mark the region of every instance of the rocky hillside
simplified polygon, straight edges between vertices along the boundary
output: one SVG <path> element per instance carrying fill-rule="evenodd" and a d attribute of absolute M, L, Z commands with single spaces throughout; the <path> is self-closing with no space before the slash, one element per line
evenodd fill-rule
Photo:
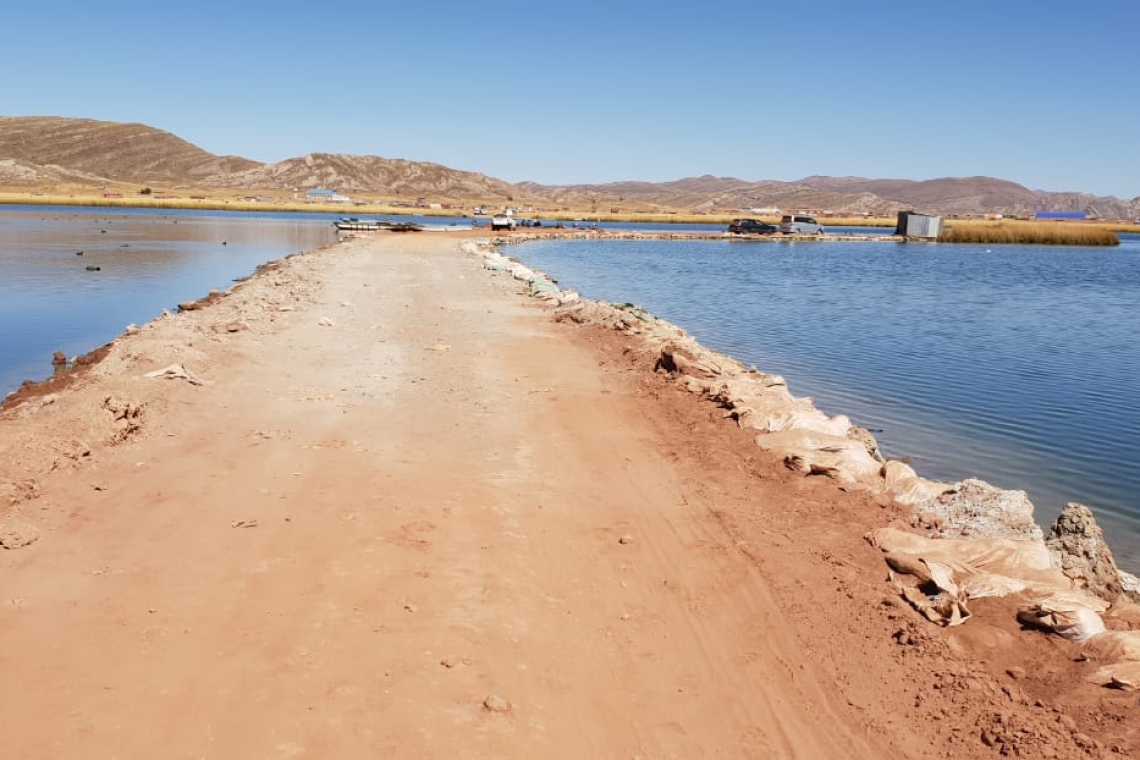
<path fill-rule="evenodd" d="M 237 157 L 220 157 L 207 152 L 171 134 L 145 125 L 50 117 L 0 117 L 0 160 L 11 160 L 22 166 L 22 170 L 10 172 L 7 166 L 0 168 L 0 182 L 14 185 L 19 175 L 31 185 L 49 181 L 55 177 L 66 177 L 68 181 L 87 182 L 127 181 L 145 184 L 167 184 L 208 185 L 208 180 L 257 166 L 257 162 Z"/>
<path fill-rule="evenodd" d="M 705 211 L 758 208 L 809 209 L 842 214 L 893 214 L 898 211 L 912 209 L 931 213 L 968 215 L 993 213 L 1017 216 L 1031 216 L 1039 210 L 1083 211 L 1100 218 L 1133 220 L 1140 217 L 1140 197 L 1129 200 L 1075 193 L 1056 193 L 1033 191 L 1013 182 L 986 177 L 946 178 L 922 181 L 869 179 L 852 177 L 809 177 L 795 182 L 755 181 L 704 176 L 662 183 L 625 182 L 594 185 L 548 186 L 531 183 L 522 183 L 528 193 L 557 200 L 568 205 L 601 205 L 617 199 L 623 207 L 638 203 Z"/>
<path fill-rule="evenodd" d="M 170 188 L 275 191 L 324 187 L 350 194 L 492 203 L 527 203 L 583 209 L 672 210 L 735 213 L 750 209 L 806 209 L 838 214 L 889 214 L 906 209 L 945 214 L 982 214 L 1031 215 L 1037 210 L 1084 211 L 1106 219 L 1140 219 L 1140 197 L 1124 200 L 1080 194 L 1033 191 L 1015 183 L 987 177 L 947 178 L 923 181 L 812 176 L 795 182 L 757 181 L 705 176 L 658 183 L 629 181 L 603 184 L 556 186 L 530 182 L 514 184 L 484 175 L 431 163 L 367 156 L 316 153 L 267 165 L 240 157 L 214 155 L 172 134 L 144 125 L 55 117 L 0 117 L 0 188 L 51 190 L 55 188 L 131 184 Z"/>
<path fill-rule="evenodd" d="M 477 173 L 457 170 L 433 163 L 365 156 L 317 153 L 272 164 L 257 165 L 241 171 L 213 178 L 212 186 L 243 188 L 334 188 L 344 193 L 380 193 L 397 196 L 460 199 L 507 199 L 521 193 L 515 185 Z"/>
<path fill-rule="evenodd" d="M 64 184 L 78 185 L 133 184 L 171 188 L 226 188 L 252 191 L 333 188 L 345 193 L 367 193 L 418 198 L 508 200 L 523 193 L 516 185 L 477 173 L 457 170 L 431 163 L 368 156 L 313 154 L 269 164 L 236 157 L 218 157 L 169 133 L 142 125 L 53 117 L 0 117 L 0 186 L 49 188 Z"/>

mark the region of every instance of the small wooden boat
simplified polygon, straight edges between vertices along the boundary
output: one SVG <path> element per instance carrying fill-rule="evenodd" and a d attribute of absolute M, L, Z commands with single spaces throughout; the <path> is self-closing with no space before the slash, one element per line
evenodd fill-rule
<path fill-rule="evenodd" d="M 333 223 L 338 231 L 375 231 L 389 229 L 393 226 L 392 222 L 385 220 L 366 220 L 350 217 L 344 217 Z"/>

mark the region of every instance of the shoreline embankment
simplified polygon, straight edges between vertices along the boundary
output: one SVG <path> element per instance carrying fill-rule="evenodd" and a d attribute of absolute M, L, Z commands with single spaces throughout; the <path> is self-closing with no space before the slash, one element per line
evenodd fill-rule
<path fill-rule="evenodd" d="M 682 329 L 630 304 L 619 306 L 583 300 L 574 290 L 563 290 L 549 276 L 501 253 L 500 248 L 515 237 L 462 245 L 468 254 L 482 257 L 488 270 L 508 274 L 528 286 L 529 294 L 557 309 L 559 319 L 603 323 L 637 336 L 655 356 L 653 370 L 671 374 L 684 389 L 720 408 L 741 427 L 756 431 L 756 444 L 762 450 L 782 459 L 785 467 L 806 476 L 830 479 L 843 488 L 868 490 L 876 497 L 911 509 L 911 534 L 891 528 L 869 540 L 882 548 L 892 569 L 937 587 L 942 598 L 935 602 L 914 587 L 902 595 L 932 621 L 957 626 L 971 617 L 966 602 L 972 597 L 1027 593 L 1023 616 L 1057 632 L 1067 625 L 1054 614 L 1062 607 L 1067 615 L 1085 616 L 1087 626 L 1074 636 L 1090 637 L 1104 631 L 1103 622 L 1091 620 L 1118 601 L 1140 602 L 1140 578 L 1119 569 L 1090 509 L 1075 502 L 1067 504 L 1045 534 L 1035 520 L 1035 508 L 1024 491 L 1000 489 L 976 478 L 949 484 L 925 479 L 902 461 L 884 459 L 872 434 L 841 415 L 827 416 L 814 407 L 810 399 L 793 397 L 784 378 L 742 366 L 739 361 L 701 346 Z M 1006 555 L 1000 562 L 988 556 L 996 551 Z"/>
<path fill-rule="evenodd" d="M 928 480 L 901 461 L 884 459 L 871 432 L 854 426 L 845 415 L 824 416 L 809 400 L 792 397 L 784 378 L 745 368 L 736 359 L 711 351 L 688 337 L 683 329 L 660 320 L 637 307 L 622 308 L 580 299 L 575 291 L 564 291 L 544 273 L 529 269 L 517 259 L 502 256 L 500 249 L 509 245 L 549 239 L 616 240 L 663 239 L 728 239 L 742 242 L 793 242 L 797 240 L 876 241 L 904 241 L 898 236 L 843 235 L 746 236 L 692 232 L 650 232 L 547 228 L 487 237 L 478 229 L 447 234 L 449 238 L 467 239 L 460 247 L 484 258 L 487 270 L 509 272 L 529 286 L 531 295 L 558 307 L 596 315 L 617 307 L 618 313 L 608 316 L 618 328 L 639 334 L 661 352 L 655 368 L 678 374 L 687 390 L 717 404 L 739 425 L 760 431 L 759 448 L 782 455 L 788 467 L 804 474 L 826 476 L 846 486 L 868 487 L 914 509 L 916 523 L 935 537 L 963 539 L 1016 538 L 1045 539 L 1034 508 L 1024 491 L 1001 489 L 975 478 L 954 484 Z M 56 356 L 56 373 L 41 380 L 28 380 L 0 401 L 0 409 L 17 405 L 28 397 L 49 394 L 65 387 L 75 376 L 101 360 L 115 340 L 73 359 Z M 1107 556 L 1110 572 L 1120 575 L 1111 586 L 1140 596 L 1140 580 L 1118 569 L 1106 544 L 1091 553 Z M 180 304 L 179 311 L 196 310 L 227 295 L 216 291 L 199 300 Z M 276 262 L 267 262 L 237 284 L 248 281 L 273 268 Z M 341 235 L 338 245 L 353 239 L 356 233 Z M 1103 543 L 1103 536 L 1093 523 L 1098 542 Z M 1068 505 L 1057 520 L 1064 521 Z M 138 330 L 132 326 L 124 335 Z"/>
<path fill-rule="evenodd" d="M 1025 489 L 1034 503 L 1039 525 L 1048 533 L 1052 521 L 1068 501 L 1094 505 L 1104 527 L 1113 536 L 1118 560 L 1135 573 L 1137 560 L 1136 525 L 1128 478 L 1098 478 L 1092 474 L 1104 459 L 1105 450 L 1081 445 L 1083 430 L 1074 425 L 1067 441 L 1041 422 L 1054 408 L 1079 409 L 1087 402 L 1085 428 L 1107 447 L 1127 452 L 1134 439 L 1134 415 L 1126 417 L 1117 437 L 1088 421 L 1117 417 L 1121 404 L 1101 405 L 1102 396 L 1084 387 L 1075 390 L 1068 382 L 1039 382 L 1036 396 L 1028 397 L 1024 385 L 1006 381 L 1005 373 L 1043 364 L 1055 374 L 1039 371 L 1039 377 L 1060 377 L 1070 350 L 1085 349 L 1073 356 L 1091 356 L 1093 343 L 1065 341 L 1065 334 L 1043 330 L 1040 338 L 1064 353 L 1058 358 L 1046 358 L 1047 354 L 1027 356 L 1021 347 L 1033 341 L 1020 331 L 1013 364 L 1000 341 L 1006 339 L 1008 324 L 1033 321 L 1034 308 L 1047 313 L 1037 325 L 1067 324 L 1070 312 L 1054 300 L 1010 299 L 1006 321 L 981 322 L 989 354 L 970 360 L 974 347 L 964 340 L 955 343 L 952 330 L 943 346 L 927 339 L 929 331 L 922 332 L 921 350 L 908 346 L 908 357 L 921 357 L 922 367 L 905 367 L 920 380 L 910 384 L 897 382 L 883 363 L 881 379 L 860 364 L 864 355 L 883 356 L 905 338 L 906 328 L 889 334 L 883 326 L 909 317 L 890 304 L 876 305 L 876 290 L 857 291 L 854 302 L 872 305 L 877 317 L 871 339 L 863 327 L 831 329 L 833 309 L 752 309 L 747 295 L 732 299 L 731 310 L 704 308 L 722 273 L 731 272 L 733 293 L 764 292 L 765 278 L 753 275 L 766 270 L 749 264 L 734 271 L 735 257 L 720 267 L 720 246 L 715 257 L 689 259 L 669 269 L 692 277 L 693 290 L 666 282 L 659 293 L 654 290 L 657 279 L 639 276 L 627 296 L 621 286 L 624 276 L 607 277 L 601 268 L 607 262 L 622 262 L 624 248 L 597 248 L 595 254 L 586 242 L 583 247 L 538 249 L 531 259 L 524 250 L 514 253 L 530 266 L 536 260 L 573 284 L 571 273 L 582 273 L 594 294 L 603 293 L 607 299 L 657 305 L 666 313 L 689 316 L 682 319 L 723 345 L 733 345 L 760 365 L 762 356 L 808 368 L 807 384 L 825 409 L 851 414 L 873 429 L 885 431 L 884 449 L 943 480 L 952 482 L 970 475 L 1008 489 Z M 965 296 L 951 284 L 934 278 L 928 291 L 915 289 L 908 314 L 917 314 L 916 323 L 932 322 L 925 304 L 930 302 L 932 312 Z M 817 362 L 807 339 L 790 339 L 788 335 L 809 335 L 821 323 L 828 328 L 821 340 L 833 342 L 849 329 L 860 351 L 821 347 L 827 362 Z M 980 251 L 942 252 L 929 248 L 910 251 L 935 262 L 985 261 Z M 917 372 L 939 360 L 956 362 L 955 366 L 976 366 L 974 377 Z M 857 262 L 852 271 L 862 274 L 863 257 L 849 258 L 835 245 L 826 252 L 838 258 L 845 273 L 849 262 Z M 643 249 L 637 260 L 643 265 L 657 255 L 668 261 L 670 245 Z M 542 237 L 503 236 L 493 239 L 504 247 L 523 242 L 542 242 Z M 859 371 L 859 382 L 849 387 L 834 380 Z M 969 381 L 992 390 L 955 393 Z M 1068 254 L 1059 253 L 1051 258 L 1063 273 Z M 879 246 L 875 255 L 894 257 L 895 246 Z M 802 265 L 819 267 L 825 259 L 806 258 Z M 759 319 L 766 323 L 753 329 L 736 327 Z M 1104 251 L 1096 261 L 1113 262 L 1116 257 Z M 772 335 L 772 346 L 757 340 L 754 335 Z M 915 418 L 906 412 L 915 403 L 922 404 Z M 840 291 L 850 290 L 832 273 Z M 793 328 L 783 316 L 796 314 Z M 1006 262 L 1001 270 L 1019 271 Z M 848 368 L 835 356 L 847 356 Z M 962 411 L 938 411 L 952 405 Z M 723 314 L 729 329 L 717 322 Z M 851 303 L 841 298 L 836 301 L 850 308 Z M 883 281 L 893 287 L 893 274 Z M 1133 407 L 1125 401 L 1125 415 Z M 978 399 L 969 407 L 970 394 Z M 828 315 L 814 322 L 817 313 Z M 811 253 L 809 242 L 802 251 Z"/>
<path fill-rule="evenodd" d="M 398 756 L 786 755 L 927 758 L 933 745 L 963 758 L 1014 754 L 1080 759 L 1097 739 L 1131 752 L 1135 698 L 1085 682 L 1131 684 L 1128 629 L 1096 630 L 1109 604 L 1058 566 L 1044 540 L 1016 535 L 1024 520 L 1004 514 L 1012 538 L 934 538 L 945 527 L 968 528 L 982 516 L 954 508 L 992 502 L 992 489 L 957 483 L 922 514 L 900 508 L 908 493 L 906 471 L 875 457 L 875 439 L 792 395 L 784 381 L 705 350 L 683 330 L 641 310 L 584 300 L 481 240 L 415 239 L 354 240 L 273 262 L 217 297 L 124 334 L 68 387 L 4 408 L 0 492 L 8 502 L 0 524 L 3 567 L 7 680 L 0 697 L 22 729 L 10 738 L 17 756 L 48 746 L 68 757 L 94 745 L 119 755 L 168 754 Z M 1102 721 L 1107 703 L 1121 720 Z"/>
<path fill-rule="evenodd" d="M 18 732 L 7 739 L 12 755 L 82 756 L 85 746 L 122 756 L 315 754 L 338 757 L 471 755 L 492 757 L 757 755 L 776 745 L 814 756 L 903 757 L 891 732 L 867 736 L 864 718 L 898 711 L 894 694 L 859 689 L 859 709 L 838 694 L 846 685 L 807 651 L 848 651 L 828 644 L 847 632 L 817 633 L 805 647 L 792 631 L 813 631 L 828 602 L 789 608 L 717 522 L 731 500 L 755 507 L 759 490 L 784 495 L 782 476 L 729 489 L 696 466 L 709 447 L 668 440 L 650 410 L 689 416 L 689 398 L 656 401 L 641 394 L 642 381 L 663 386 L 663 378 L 613 366 L 620 356 L 553 322 L 508 279 L 490 277 L 448 238 L 416 237 L 352 242 L 282 260 L 210 302 L 139 326 L 70 386 L 3 410 L 0 535 L 6 675 L 0 701 Z M 812 594 L 831 599 L 826 567 L 806 566 Z M 874 639 L 877 660 L 897 672 L 887 631 Z M 719 421 L 689 432 L 722 441 Z"/>

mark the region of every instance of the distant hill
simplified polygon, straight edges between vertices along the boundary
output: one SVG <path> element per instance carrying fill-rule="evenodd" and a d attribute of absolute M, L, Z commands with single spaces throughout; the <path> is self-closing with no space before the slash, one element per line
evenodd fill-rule
<path fill-rule="evenodd" d="M 59 172 L 78 181 L 127 181 L 158 184 L 193 184 L 248 169 L 259 164 L 248 159 L 213 155 L 171 134 L 145 125 L 50 117 L 0 117 L 0 160 L 11 159 L 31 170 L 41 166 L 46 178 Z M 8 173 L 0 167 L 0 182 L 9 183 Z"/>
<path fill-rule="evenodd" d="M 507 199 L 519 193 L 519 189 L 510 183 L 473 172 L 457 170 L 433 163 L 365 156 L 316 153 L 271 164 L 262 164 L 240 171 L 214 177 L 211 186 L 243 188 L 334 188 L 344 193 L 360 192 L 377 193 L 415 198 L 478 199 Z"/>
<path fill-rule="evenodd" d="M 514 183 L 433 163 L 367 156 L 316 153 L 267 164 L 239 157 L 214 155 L 172 134 L 145 125 L 56 117 L 0 117 L 0 187 L 42 190 L 133 184 L 186 190 L 283 191 L 324 187 L 350 194 L 496 204 L 527 204 L 587 210 L 671 210 L 732 214 L 754 209 L 810 210 L 833 214 L 890 214 L 907 209 L 950 215 L 993 213 L 1026 216 L 1039 210 L 1084 211 L 1103 218 L 1132 219 L 1140 218 L 1140 197 L 1128 200 L 1084 194 L 1035 191 L 1009 181 L 987 177 L 945 178 L 924 181 L 815 176 L 792 182 L 704 176 L 657 183 L 629 181 L 600 184 L 546 185 L 532 182 Z"/>
<path fill-rule="evenodd" d="M 766 181 L 751 182 L 739 179 L 703 176 L 661 183 L 623 182 L 592 185 L 551 186 L 534 183 L 522 183 L 528 194 L 580 206 L 593 200 L 597 206 L 617 198 L 622 206 L 639 203 L 709 212 L 758 208 L 799 209 L 842 214 L 892 215 L 898 211 L 911 209 L 947 215 L 1003 214 L 1013 216 L 1032 216 L 1037 210 L 1082 211 L 1101 218 L 1133 220 L 1140 217 L 1140 196 L 1129 201 L 1087 194 L 1034 191 L 1013 182 L 986 177 L 944 178 L 924 181 L 856 178 L 810 177 L 792 182 Z"/>
<path fill-rule="evenodd" d="M 270 164 L 237 157 L 219 157 L 166 132 L 142 125 L 53 117 L 0 117 L 0 185 L 12 187 L 52 187 L 60 184 L 79 185 L 133 184 L 168 188 L 266 190 L 333 188 L 345 193 L 368 193 L 415 198 L 474 199 L 495 199 L 502 202 L 520 193 L 518 186 L 477 173 L 457 170 L 431 163 L 366 156 L 314 154 Z"/>

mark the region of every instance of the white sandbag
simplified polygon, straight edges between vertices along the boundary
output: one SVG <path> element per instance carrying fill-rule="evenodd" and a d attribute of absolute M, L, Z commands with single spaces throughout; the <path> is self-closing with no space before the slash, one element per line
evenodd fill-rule
<path fill-rule="evenodd" d="M 1106 631 L 1085 641 L 1081 649 L 1081 656 L 1096 663 L 1104 663 L 1090 675 L 1089 680 L 1104 686 L 1132 691 L 1140 688 L 1140 631 L 1130 630 L 1126 631 Z"/>
<path fill-rule="evenodd" d="M 807 474 L 823 474 L 845 481 L 879 482 L 880 463 L 874 460 L 861 442 L 842 436 L 830 435 L 802 429 L 791 429 L 757 436 L 756 443 L 762 449 L 785 456 L 788 466 Z"/>
<path fill-rule="evenodd" d="M 885 462 L 882 468 L 882 473 L 886 487 L 891 487 L 898 483 L 903 482 L 917 478 L 917 474 L 915 470 L 906 463 L 895 460 Z"/>
<path fill-rule="evenodd" d="M 751 426 L 755 429 L 767 432 L 779 432 L 789 430 L 806 430 L 834 436 L 845 437 L 851 426 L 848 418 L 841 415 L 830 418 L 815 408 L 782 408 L 768 409 L 752 407 L 753 411 L 750 421 Z"/>
<path fill-rule="evenodd" d="M 517 280 L 528 282 L 534 280 L 536 276 L 534 271 L 527 267 L 521 264 L 516 264 L 511 270 L 512 277 Z"/>
<path fill-rule="evenodd" d="M 1050 554 L 1042 540 L 1026 539 L 932 539 L 892 528 L 883 528 L 872 532 L 869 537 L 872 543 L 886 553 L 888 564 L 899 565 L 898 555 L 907 554 L 927 562 L 940 562 L 954 569 L 956 582 L 965 594 L 972 598 L 999 596 L 1028 592 L 1040 598 L 1053 598 L 1058 603 L 1079 604 L 1096 612 L 1106 610 L 1107 604 L 1097 597 L 1075 589 L 1072 582 L 1057 568 L 1052 566 Z"/>
<path fill-rule="evenodd" d="M 1029 539 L 933 539 L 893 528 L 881 528 L 872 532 L 871 541 L 883 551 L 903 551 L 924 556 L 959 562 L 974 568 L 1009 574 L 1024 571 L 1046 571 L 1050 573 L 1049 577 L 1064 579 L 1063 575 L 1052 566 L 1050 554 L 1043 540 Z M 1072 586 L 1065 580 L 1059 580 L 1059 587 L 1068 589 Z"/>
<path fill-rule="evenodd" d="M 947 488 L 947 484 L 918 477 L 914 477 L 897 480 L 888 486 L 886 492 L 898 503 L 914 507 L 927 503 L 935 498 Z"/>
<path fill-rule="evenodd" d="M 1100 635 L 1086 642 L 1082 648 L 1082 654 L 1091 659 L 1103 661 L 1131 661 L 1140 662 L 1140 631 L 1105 631 Z"/>
<path fill-rule="evenodd" d="M 1103 621 L 1097 612 L 1079 601 L 1070 598 L 1052 597 L 1047 598 L 1020 611 L 1017 616 L 1019 621 L 1025 624 L 1051 631 L 1071 641 L 1083 642 L 1106 632 Z"/>

